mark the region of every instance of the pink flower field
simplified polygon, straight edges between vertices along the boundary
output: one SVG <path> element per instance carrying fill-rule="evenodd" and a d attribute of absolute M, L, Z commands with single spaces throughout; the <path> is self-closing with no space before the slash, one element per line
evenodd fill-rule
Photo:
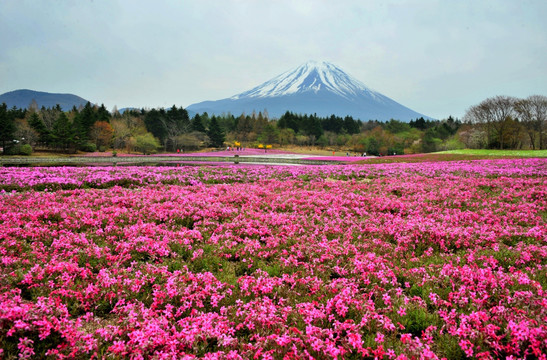
<path fill-rule="evenodd" d="M 313 166 L 121 167 L 0 168 L 0 358 L 227 359 L 447 359 L 547 358 L 547 162 L 544 158 L 398 164 Z"/>

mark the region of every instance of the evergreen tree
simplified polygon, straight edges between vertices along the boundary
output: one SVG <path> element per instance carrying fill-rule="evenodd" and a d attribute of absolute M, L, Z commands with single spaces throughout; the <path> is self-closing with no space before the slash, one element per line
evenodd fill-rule
<path fill-rule="evenodd" d="M 268 144 L 270 144 L 277 143 L 279 138 L 279 132 L 276 127 L 272 124 L 270 123 L 266 123 L 263 130 L 258 139 L 262 142 Z"/>
<path fill-rule="evenodd" d="M 298 117 L 291 112 L 287 111 L 284 115 L 282 115 L 278 121 L 278 127 L 282 129 L 286 128 L 290 128 L 291 129 L 296 133 L 298 133 L 299 129 Z"/>
<path fill-rule="evenodd" d="M 97 109 L 95 122 L 99 121 L 110 122 L 111 116 L 111 115 L 104 105 L 105 104 L 101 104 L 101 106 Z"/>
<path fill-rule="evenodd" d="M 434 152 L 438 150 L 437 148 L 440 143 L 441 143 L 441 139 L 438 138 L 435 130 L 431 128 L 427 130 L 426 130 L 422 140 L 422 151 L 426 153 L 430 152 Z"/>
<path fill-rule="evenodd" d="M 339 134 L 344 126 L 344 122 L 342 118 L 338 117 L 333 114 L 329 117 L 322 120 L 322 128 L 326 131 L 335 132 L 333 133 Z"/>
<path fill-rule="evenodd" d="M 79 114 L 79 118 L 77 122 L 78 126 L 78 130 L 79 134 L 78 135 L 81 141 L 85 141 L 85 140 L 89 139 L 89 133 L 91 128 L 97 120 L 97 114 L 94 108 L 89 101 L 87 103 Z"/>
<path fill-rule="evenodd" d="M 166 114 L 172 126 L 173 125 L 178 129 L 182 132 L 180 133 L 187 132 L 191 124 L 189 116 L 187 110 L 181 107 L 177 108 L 174 104 L 171 109 L 168 110 Z"/>
<path fill-rule="evenodd" d="M 303 125 L 301 130 L 305 133 L 303 134 L 314 136 L 316 140 L 317 139 L 323 134 L 323 128 L 322 128 L 320 119 L 315 115 L 307 116 L 309 115 L 304 115 L 303 119 L 302 120 L 302 125 Z"/>
<path fill-rule="evenodd" d="M 146 113 L 144 120 L 145 125 L 147 130 L 162 143 L 164 142 L 167 135 L 167 130 L 165 126 L 166 122 L 166 114 L 164 109 L 157 110 L 153 109 Z"/>
<path fill-rule="evenodd" d="M 251 118 L 248 116 L 243 115 L 245 114 L 241 114 L 237 120 L 237 124 L 236 131 L 241 140 L 246 141 L 248 140 L 249 134 L 252 130 L 252 125 Z"/>
<path fill-rule="evenodd" d="M 207 133 L 209 137 L 210 141 L 210 145 L 214 147 L 222 147 L 224 143 L 225 139 L 225 135 L 224 132 L 218 123 L 216 117 L 213 116 L 210 121 L 209 125 L 209 129 Z"/>
<path fill-rule="evenodd" d="M 31 128 L 35 130 L 39 135 L 39 142 L 44 143 L 48 143 L 49 139 L 49 132 L 46 127 L 44 123 L 40 118 L 36 112 L 33 112 L 30 117 L 28 122 Z"/>
<path fill-rule="evenodd" d="M 361 123 L 359 120 L 355 120 L 350 116 L 346 116 L 344 119 L 344 125 L 343 127 L 348 134 L 356 134 L 360 133 L 361 129 Z"/>
<path fill-rule="evenodd" d="M 11 114 L 7 110 L 7 106 L 4 102 L 0 107 L 0 141 L 2 142 L 3 154 L 6 150 L 6 143 L 11 144 L 16 130 L 15 121 Z"/>
<path fill-rule="evenodd" d="M 76 134 L 75 130 L 64 112 L 61 112 L 58 118 L 53 125 L 53 130 L 51 135 L 53 144 L 65 150 L 67 150 L 74 145 Z"/>
<path fill-rule="evenodd" d="M 206 133 L 206 130 L 203 124 L 201 116 L 198 114 L 196 114 L 192 120 L 191 123 L 191 130 L 194 131 L 205 133 Z"/>

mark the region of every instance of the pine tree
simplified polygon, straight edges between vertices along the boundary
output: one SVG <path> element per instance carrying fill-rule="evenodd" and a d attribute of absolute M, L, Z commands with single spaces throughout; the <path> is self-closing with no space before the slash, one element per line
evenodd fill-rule
<path fill-rule="evenodd" d="M 151 133 L 155 137 L 162 143 L 164 142 L 167 135 L 167 130 L 165 126 L 167 117 L 165 110 L 163 108 L 158 110 L 152 109 L 146 113 L 145 118 L 144 116 L 144 121 L 147 131 Z"/>
<path fill-rule="evenodd" d="M 10 142 L 10 145 L 13 139 L 16 129 L 15 122 L 12 116 L 8 113 L 7 109 L 7 105 L 4 103 L 0 105 L 0 140 L 2 143 L 2 147 L 5 154 L 6 148 L 6 142 Z"/>
<path fill-rule="evenodd" d="M 225 139 L 225 135 L 217 120 L 215 116 L 213 116 L 210 121 L 209 125 L 209 129 L 207 133 L 209 137 L 210 141 L 210 145 L 214 147 L 223 147 L 223 146 Z"/>
<path fill-rule="evenodd" d="M 61 112 L 58 118 L 53 125 L 52 138 L 54 145 L 62 148 L 63 149 L 68 150 L 74 143 L 76 133 L 73 127 L 65 113 Z"/>
<path fill-rule="evenodd" d="M 43 143 L 47 143 L 49 140 L 49 132 L 46 127 L 44 123 L 37 113 L 33 112 L 30 117 L 28 123 L 31 127 L 33 129 L 39 134 L 39 141 Z"/>
<path fill-rule="evenodd" d="M 200 115 L 198 114 L 196 114 L 192 120 L 191 123 L 191 127 L 192 131 L 203 132 L 201 133 L 206 133 L 206 130 L 204 126 Z"/>

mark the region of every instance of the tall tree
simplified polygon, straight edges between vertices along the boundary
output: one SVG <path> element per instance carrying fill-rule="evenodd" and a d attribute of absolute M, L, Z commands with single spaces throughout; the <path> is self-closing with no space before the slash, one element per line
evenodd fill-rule
<path fill-rule="evenodd" d="M 210 145 L 214 147 L 222 147 L 224 143 L 225 139 L 225 135 L 224 132 L 218 123 L 216 119 L 217 118 L 213 116 L 210 121 L 209 125 L 209 129 L 207 133 L 208 136 L 210 140 Z"/>
<path fill-rule="evenodd" d="M 92 127 L 97 120 L 97 113 L 93 105 L 88 101 L 86 104 L 76 117 L 75 121 L 78 127 L 77 129 L 80 140 L 83 141 L 89 139 L 89 133 Z"/>
<path fill-rule="evenodd" d="M 167 135 L 167 131 L 165 127 L 166 121 L 166 114 L 164 109 L 155 110 L 157 109 L 152 109 L 146 113 L 144 120 L 146 127 L 147 131 L 148 131 L 162 143 L 163 143 Z"/>
<path fill-rule="evenodd" d="M 113 134 L 114 130 L 110 123 L 105 121 L 97 121 L 90 130 L 90 138 L 95 144 L 97 148 L 110 146 L 113 139 Z"/>
<path fill-rule="evenodd" d="M 53 125 L 57 120 L 62 110 L 60 107 L 61 106 L 57 106 L 52 108 L 48 108 L 42 107 L 40 111 L 40 116 L 45 126 L 48 131 L 52 131 L 53 127 Z"/>
<path fill-rule="evenodd" d="M 266 123 L 261 133 L 258 138 L 259 140 L 260 141 L 267 144 L 271 144 L 278 143 L 279 137 L 279 132 L 276 128 L 272 123 Z"/>
<path fill-rule="evenodd" d="M 245 114 L 241 114 L 238 119 L 237 122 L 236 132 L 241 139 L 243 141 L 247 141 L 249 137 L 249 135 L 252 131 L 252 124 L 251 119 L 249 116 L 245 116 Z"/>
<path fill-rule="evenodd" d="M 110 122 L 111 116 L 111 115 L 104 105 L 105 104 L 101 104 L 100 108 L 99 106 L 96 112 L 96 121 L 99 121 Z"/>
<path fill-rule="evenodd" d="M 516 99 L 512 97 L 504 96 L 496 96 L 496 97 L 489 99 L 489 108 L 491 113 L 494 120 L 493 125 L 498 137 L 499 144 L 499 148 L 502 149 L 504 148 L 504 143 L 505 137 L 512 126 L 512 121 L 515 117 L 514 106 Z"/>
<path fill-rule="evenodd" d="M 193 118 L 191 122 L 191 130 L 194 131 L 199 132 L 206 133 L 206 130 L 203 124 L 201 116 L 198 114 L 196 114 Z"/>
<path fill-rule="evenodd" d="M 74 145 L 76 133 L 75 130 L 64 112 L 61 112 L 57 120 L 53 125 L 53 130 L 51 135 L 53 144 L 62 149 L 67 151 Z"/>
<path fill-rule="evenodd" d="M 343 127 L 348 134 L 356 134 L 360 133 L 361 129 L 361 124 L 360 120 L 355 120 L 350 116 L 346 116 L 344 119 L 344 125 Z"/>
<path fill-rule="evenodd" d="M 49 132 L 45 126 L 44 122 L 42 120 L 36 112 L 32 112 L 29 118 L 28 123 L 32 129 L 33 128 L 39 135 L 39 139 L 38 141 L 42 143 L 47 143 L 49 139 Z"/>
<path fill-rule="evenodd" d="M 511 121 L 515 118 L 515 113 L 514 109 L 515 99 L 507 96 L 497 96 L 495 97 L 486 99 L 479 104 L 472 107 L 466 112 L 464 119 L 471 123 L 480 124 L 486 132 L 488 140 L 488 146 L 494 146 L 494 139 L 501 150 L 504 146 L 504 139 L 508 130 L 512 125 Z"/>
<path fill-rule="evenodd" d="M 539 149 L 543 149 L 547 147 L 545 143 L 544 134 L 547 124 L 547 97 L 540 95 L 532 95 L 526 99 L 520 100 L 515 103 L 515 109 L 523 123 L 524 126 L 529 136 L 533 148 L 535 149 L 535 138 L 537 133 L 539 141 L 538 140 Z"/>
<path fill-rule="evenodd" d="M 6 145 L 9 141 L 10 145 L 14 138 L 15 130 L 16 132 L 15 120 L 7 110 L 7 106 L 4 102 L 0 106 L 0 141 L 2 142 L 3 154 L 6 150 Z"/>

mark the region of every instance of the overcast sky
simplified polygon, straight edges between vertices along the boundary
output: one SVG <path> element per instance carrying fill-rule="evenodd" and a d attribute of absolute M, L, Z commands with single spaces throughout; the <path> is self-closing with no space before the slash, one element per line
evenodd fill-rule
<path fill-rule="evenodd" d="M 371 88 L 414 110 L 435 118 L 462 117 L 467 109 L 488 97 L 499 95 L 526 97 L 533 94 L 547 95 L 547 0 L 458 0 L 398 0 L 339 0 L 333 1 L 309 0 L 173 0 L 137 1 L 93 0 L 0 0 L 0 93 L 21 89 L 74 94 L 109 108 L 187 106 L 198 101 L 222 99 L 247 90 L 309 60 L 325 60 L 333 63 Z"/>

